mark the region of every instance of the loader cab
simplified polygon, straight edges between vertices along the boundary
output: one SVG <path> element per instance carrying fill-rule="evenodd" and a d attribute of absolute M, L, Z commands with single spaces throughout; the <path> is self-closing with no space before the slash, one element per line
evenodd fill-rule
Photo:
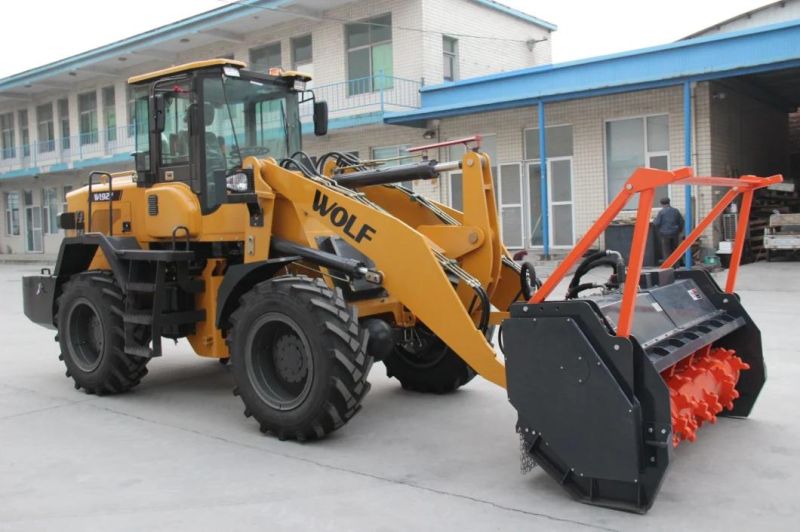
<path fill-rule="evenodd" d="M 244 63 L 230 60 L 211 60 L 169 69 L 129 80 L 134 87 L 136 142 L 136 167 L 141 186 L 178 181 L 186 183 L 198 196 L 205 214 L 228 202 L 231 194 L 252 192 L 252 178 L 242 167 L 246 157 L 282 159 L 301 149 L 301 124 L 299 114 L 299 104 L 313 99 L 313 93 L 305 90 L 305 84 L 310 78 L 301 74 L 280 72 L 270 75 L 246 70 Z M 327 108 L 324 102 L 314 102 L 315 133 L 324 134 L 327 129 Z"/>

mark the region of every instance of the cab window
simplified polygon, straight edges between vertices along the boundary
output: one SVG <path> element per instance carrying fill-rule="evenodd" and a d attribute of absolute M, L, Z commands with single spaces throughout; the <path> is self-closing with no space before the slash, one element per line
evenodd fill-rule
<path fill-rule="evenodd" d="M 161 164 L 166 166 L 189 165 L 190 138 L 189 134 L 191 103 L 191 93 L 188 85 L 175 85 L 171 91 L 164 93 L 164 110 L 165 116 L 164 129 L 161 135 Z"/>
<path fill-rule="evenodd" d="M 150 142 L 149 105 L 148 92 L 146 87 L 140 87 L 133 90 L 133 114 L 131 123 L 130 134 L 133 134 L 135 138 L 135 149 L 137 156 L 142 158 L 141 163 L 143 168 L 150 168 Z"/>
<path fill-rule="evenodd" d="M 279 161 L 289 156 L 291 148 L 300 149 L 300 128 L 296 113 L 297 105 L 297 95 L 287 90 L 285 84 L 264 82 L 250 79 L 209 77 L 202 81 L 202 145 L 205 183 L 203 187 L 208 208 L 227 201 L 226 177 L 240 171 L 245 157 L 272 157 Z"/>

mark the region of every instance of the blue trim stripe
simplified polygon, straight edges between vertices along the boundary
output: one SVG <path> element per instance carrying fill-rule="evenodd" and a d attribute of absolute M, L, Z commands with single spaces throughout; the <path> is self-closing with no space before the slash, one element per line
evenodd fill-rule
<path fill-rule="evenodd" d="M 38 167 L 27 167 L 2 173 L 0 173 L 0 180 L 17 178 L 22 177 L 30 177 L 34 175 L 39 173 Z"/>
<path fill-rule="evenodd" d="M 551 102 L 676 85 L 689 81 L 701 81 L 800 66 L 800 19 L 744 31 L 689 40 L 671 44 L 591 59 L 525 69 L 424 88 L 421 92 L 421 109 L 387 115 L 386 123 L 407 124 L 429 119 L 531 105 L 541 101 Z"/>
<path fill-rule="evenodd" d="M 41 167 L 36 166 L 32 167 L 27 167 L 3 173 L 0 173 L 0 180 L 27 177 L 31 177 L 35 175 L 45 175 L 53 173 L 86 168 L 130 161 L 134 161 L 130 153 L 119 153 L 105 157 L 98 157 L 87 159 L 77 160 L 71 163 L 56 163 L 52 165 Z"/>
<path fill-rule="evenodd" d="M 384 117 L 384 113 L 379 111 L 369 113 L 365 113 L 357 115 L 338 118 L 334 118 L 329 121 L 329 130 L 333 130 L 349 128 L 373 124 L 382 122 Z M 302 135 L 313 135 L 314 131 L 313 123 L 305 121 L 302 125 Z"/>
<path fill-rule="evenodd" d="M 0 180 L 27 177 L 39 174 L 46 175 L 53 172 L 81 169 L 125 162 L 133 162 L 131 153 L 124 152 L 105 157 L 99 157 L 77 160 L 71 163 L 57 163 L 44 167 L 27 167 L 11 171 L 0 173 Z M 329 130 L 335 130 L 382 123 L 384 114 L 380 112 L 373 112 L 358 115 L 331 119 L 329 123 Z M 313 123 L 302 123 L 302 135 L 313 135 Z"/>

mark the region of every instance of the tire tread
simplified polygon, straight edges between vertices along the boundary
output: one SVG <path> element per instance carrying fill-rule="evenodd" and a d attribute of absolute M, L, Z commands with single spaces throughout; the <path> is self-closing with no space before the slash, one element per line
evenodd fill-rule
<path fill-rule="evenodd" d="M 240 304 L 230 317 L 231 330 L 228 335 L 234 365 L 241 362 L 236 360 L 237 339 L 243 336 L 236 328 L 243 327 L 250 314 L 265 295 L 276 293 L 288 296 L 304 304 L 316 323 L 321 324 L 317 333 L 322 336 L 321 344 L 326 346 L 332 369 L 328 379 L 327 394 L 324 402 L 310 421 L 301 428 L 289 430 L 259 415 L 259 411 L 268 405 L 248 404 L 250 394 L 239 393 L 249 411 L 260 425 L 262 432 L 274 433 L 279 439 L 291 439 L 302 441 L 319 439 L 347 423 L 359 410 L 361 402 L 370 388 L 367 378 L 373 359 L 366 354 L 367 331 L 359 326 L 356 309 L 346 303 L 340 290 L 330 288 L 323 279 L 304 276 L 285 275 L 267 280 L 258 284 L 240 298 Z M 237 390 L 241 392 L 246 384 L 238 381 Z"/>
<path fill-rule="evenodd" d="M 56 303 L 56 324 L 58 328 L 58 309 L 63 306 L 74 291 L 98 290 L 101 295 L 101 300 L 105 308 L 99 309 L 111 322 L 106 324 L 110 331 L 112 340 L 107 352 L 103 356 L 108 358 L 102 363 L 108 365 L 100 382 L 93 382 L 74 368 L 70 369 L 67 359 L 69 355 L 62 346 L 60 357 L 67 367 L 67 376 L 74 380 L 76 388 L 82 388 L 87 394 L 106 395 L 126 392 L 138 384 L 148 371 L 146 366 L 150 359 L 128 355 L 124 351 L 124 329 L 121 316 L 124 312 L 124 295 L 110 272 L 97 270 L 75 275 L 66 282 Z M 59 338 L 66 336 L 59 330 Z"/>

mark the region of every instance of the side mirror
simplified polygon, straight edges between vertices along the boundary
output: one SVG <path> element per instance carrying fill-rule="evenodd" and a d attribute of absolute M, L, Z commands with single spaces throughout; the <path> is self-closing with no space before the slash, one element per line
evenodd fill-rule
<path fill-rule="evenodd" d="M 159 133 L 163 131 L 165 126 L 165 102 L 163 94 L 156 94 L 153 98 L 153 132 Z"/>
<path fill-rule="evenodd" d="M 327 134 L 328 130 L 328 105 L 326 101 L 315 101 L 313 107 L 314 134 L 317 136 L 323 136 Z"/>

